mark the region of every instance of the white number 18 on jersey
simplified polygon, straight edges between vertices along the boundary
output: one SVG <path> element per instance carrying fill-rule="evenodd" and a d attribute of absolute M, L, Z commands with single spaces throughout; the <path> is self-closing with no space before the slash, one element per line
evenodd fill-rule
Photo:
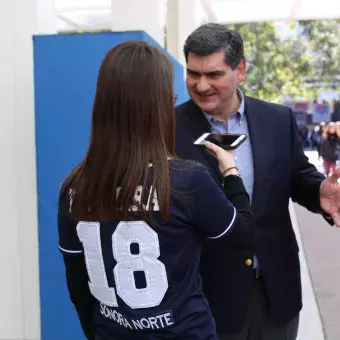
<path fill-rule="evenodd" d="M 168 283 L 166 271 L 164 264 L 158 260 L 160 254 L 158 234 L 144 221 L 134 221 L 132 222 L 120 222 L 112 236 L 112 246 L 113 256 L 117 263 L 113 270 L 117 292 L 121 299 L 132 309 L 143 308 L 148 308 L 157 306 L 161 303 L 168 288 Z M 90 281 L 89 286 L 91 293 L 101 302 L 109 306 L 114 307 L 118 306 L 115 289 L 108 284 L 102 252 L 100 233 L 100 224 L 91 222 L 79 222 L 77 229 L 78 236 L 83 244 L 87 269 Z M 146 287 L 141 289 L 136 288 L 134 274 L 137 271 L 143 271 L 146 279 Z M 132 254 L 130 247 L 132 243 L 138 243 L 139 247 L 139 254 Z"/>

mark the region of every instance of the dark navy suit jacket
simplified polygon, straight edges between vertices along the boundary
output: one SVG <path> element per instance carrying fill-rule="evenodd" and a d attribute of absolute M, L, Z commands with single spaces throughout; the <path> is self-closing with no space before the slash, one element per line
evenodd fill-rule
<path fill-rule="evenodd" d="M 251 98 L 245 96 L 245 109 L 252 147 L 254 167 L 254 185 L 252 207 L 256 223 L 253 239 L 234 230 L 229 237 L 230 241 L 223 249 L 207 239 L 203 250 L 201 262 L 201 273 L 203 280 L 203 286 L 217 324 L 218 333 L 232 333 L 240 331 L 244 322 L 253 280 L 253 267 L 248 265 L 255 252 L 258 257 L 267 295 L 269 299 L 269 309 L 271 316 L 278 326 L 286 325 L 300 310 L 302 306 L 300 270 L 297 241 L 291 223 L 288 207 L 290 198 L 313 212 L 322 213 L 320 206 L 319 193 L 320 184 L 324 178 L 308 161 L 296 137 L 297 127 L 293 113 L 289 108 Z M 176 144 L 176 153 L 178 157 L 197 161 L 205 166 L 219 185 L 222 181 L 217 162 L 204 148 L 193 145 L 193 141 L 203 134 L 211 130 L 210 126 L 200 109 L 191 100 L 176 108 L 177 121 Z"/>

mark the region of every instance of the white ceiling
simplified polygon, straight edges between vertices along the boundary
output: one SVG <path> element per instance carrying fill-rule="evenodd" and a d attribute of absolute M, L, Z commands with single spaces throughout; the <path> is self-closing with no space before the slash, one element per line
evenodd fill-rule
<path fill-rule="evenodd" d="M 231 22 L 247 22 L 273 20 L 285 20 L 289 19 L 304 20 L 335 18 L 340 18 L 340 0 L 257 0 L 209 0 L 212 8 L 216 16 L 217 21 L 226 23 Z"/>
<path fill-rule="evenodd" d="M 201 0 L 201 1 L 211 20 L 224 23 L 237 22 L 247 22 L 269 20 L 306 19 L 340 18 L 340 0 L 240 0 Z M 109 29 L 112 27 L 111 4 L 111 0 L 54 0 L 57 11 L 58 23 L 58 30 L 83 29 Z"/>

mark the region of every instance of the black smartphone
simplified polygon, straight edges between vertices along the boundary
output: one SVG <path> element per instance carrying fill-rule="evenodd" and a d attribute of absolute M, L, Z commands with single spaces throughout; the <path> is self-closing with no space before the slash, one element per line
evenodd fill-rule
<path fill-rule="evenodd" d="M 239 147 L 247 138 L 247 135 L 243 134 L 221 133 L 205 133 L 197 139 L 194 143 L 194 145 L 199 146 L 204 146 L 205 141 L 208 141 L 213 143 L 219 146 L 224 149 L 235 149 Z"/>

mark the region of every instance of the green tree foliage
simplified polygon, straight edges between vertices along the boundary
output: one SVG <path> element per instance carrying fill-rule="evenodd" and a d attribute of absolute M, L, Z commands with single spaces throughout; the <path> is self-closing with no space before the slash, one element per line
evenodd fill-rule
<path fill-rule="evenodd" d="M 246 57 L 248 65 L 247 78 L 242 86 L 248 95 L 274 102 L 281 102 L 284 95 L 293 98 L 300 97 L 307 99 L 313 99 L 321 89 L 314 87 L 308 86 L 307 79 L 323 79 L 329 81 L 340 73 L 340 37 L 339 20 L 325 20 L 321 21 L 305 21 L 298 24 L 297 34 L 293 34 L 286 36 L 279 36 L 275 24 L 271 22 L 265 22 L 228 25 L 228 27 L 239 31 L 244 40 Z"/>
<path fill-rule="evenodd" d="M 321 82 L 333 82 L 336 77 L 340 75 L 340 19 L 335 20 L 304 21 L 298 22 L 301 29 L 301 35 L 305 37 L 308 41 L 307 47 L 308 51 L 311 56 L 311 61 L 315 77 Z"/>

